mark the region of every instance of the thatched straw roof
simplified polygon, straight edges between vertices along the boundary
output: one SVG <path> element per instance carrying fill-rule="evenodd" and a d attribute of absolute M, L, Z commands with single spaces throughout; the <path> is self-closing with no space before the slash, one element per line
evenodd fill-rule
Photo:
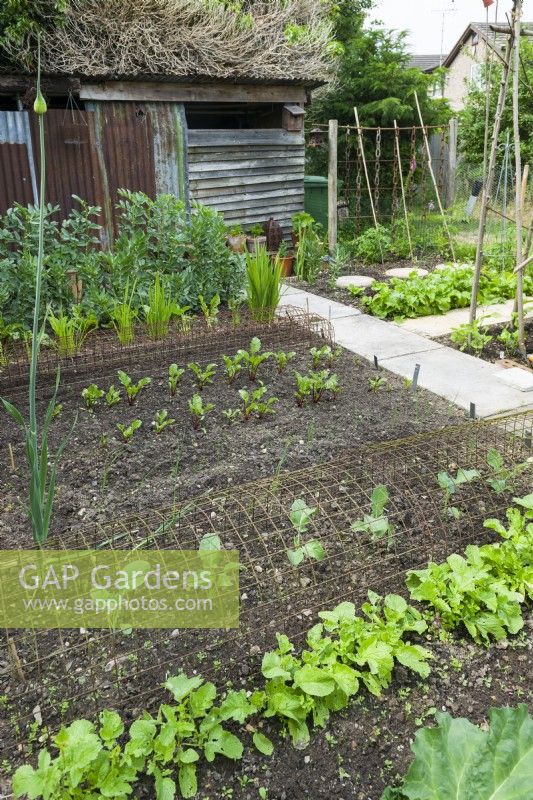
<path fill-rule="evenodd" d="M 246 0 L 240 3 L 220 0 L 71 0 L 64 24 L 46 31 L 42 36 L 43 70 L 45 74 L 107 79 L 146 77 L 233 79 L 241 80 L 318 82 L 328 77 L 331 61 L 327 48 L 331 37 L 331 26 L 324 14 L 325 3 L 320 0 Z M 29 63 L 28 52 L 19 50 L 10 54 L 10 61 L 21 71 Z"/>

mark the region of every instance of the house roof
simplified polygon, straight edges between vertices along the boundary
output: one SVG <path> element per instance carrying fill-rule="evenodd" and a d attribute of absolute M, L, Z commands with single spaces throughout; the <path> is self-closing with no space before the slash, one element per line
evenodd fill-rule
<path fill-rule="evenodd" d="M 491 23 L 481 22 L 470 22 L 450 52 L 443 62 L 443 66 L 450 67 L 463 47 L 474 34 L 476 34 L 487 43 L 496 52 L 500 53 L 504 47 L 507 40 L 507 35 L 503 33 L 495 33 Z M 529 28 L 533 27 L 533 22 L 523 22 L 522 25 Z"/>
<path fill-rule="evenodd" d="M 413 55 L 409 63 L 409 67 L 415 67 L 420 69 L 424 72 L 431 72 L 442 64 L 447 55 L 435 54 L 429 55 Z"/>

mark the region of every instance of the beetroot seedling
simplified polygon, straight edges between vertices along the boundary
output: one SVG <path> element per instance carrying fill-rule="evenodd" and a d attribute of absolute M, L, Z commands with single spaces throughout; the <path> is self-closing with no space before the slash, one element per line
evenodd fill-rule
<path fill-rule="evenodd" d="M 114 385 L 111 385 L 108 391 L 105 396 L 105 401 L 108 407 L 112 407 L 120 402 L 120 390 L 116 389 Z"/>
<path fill-rule="evenodd" d="M 229 408 L 222 411 L 222 414 L 230 424 L 235 424 L 238 420 L 242 418 L 243 414 L 242 410 L 237 408 L 235 409 Z"/>
<path fill-rule="evenodd" d="M 243 406 L 242 410 L 245 421 L 248 421 L 254 413 L 258 413 L 259 409 L 259 404 L 266 392 L 268 387 L 264 386 L 263 382 L 260 381 L 260 386 L 252 392 L 242 388 L 238 393 L 242 401 Z"/>
<path fill-rule="evenodd" d="M 242 370 L 242 357 L 238 354 L 233 357 L 223 355 L 223 358 L 225 366 L 225 373 L 229 382 L 230 386 L 234 381 L 236 377 Z"/>
<path fill-rule="evenodd" d="M 135 433 L 142 425 L 141 419 L 134 419 L 129 426 L 119 423 L 117 425 L 118 430 L 121 432 L 124 442 L 128 443 L 133 437 Z"/>
<path fill-rule="evenodd" d="M 258 373 L 259 367 L 274 354 L 271 352 L 261 352 L 261 340 L 257 337 L 253 337 L 250 343 L 249 350 L 240 349 L 237 354 L 247 367 L 250 381 L 255 381 Z"/>
<path fill-rule="evenodd" d="M 82 397 L 88 410 L 91 410 L 96 404 L 104 395 L 104 391 L 95 384 L 92 384 L 82 390 Z"/>
<path fill-rule="evenodd" d="M 292 360 L 296 355 L 295 351 L 286 352 L 281 350 L 272 354 L 276 362 L 278 373 L 283 373 L 287 366 L 290 360 Z"/>
<path fill-rule="evenodd" d="M 168 375 L 168 383 L 170 391 L 171 396 L 173 397 L 176 395 L 178 387 L 181 381 L 182 377 L 185 372 L 185 369 L 179 367 L 174 363 L 169 366 Z"/>
<path fill-rule="evenodd" d="M 204 404 L 200 394 L 195 394 L 188 402 L 188 407 L 191 414 L 193 427 L 195 430 L 199 430 L 207 414 L 212 411 L 215 407 L 213 403 L 208 403 Z"/>
<path fill-rule="evenodd" d="M 119 380 L 126 390 L 128 405 L 133 406 L 135 403 L 140 391 L 151 383 L 151 378 L 147 377 L 141 378 L 135 385 L 130 377 L 123 371 L 119 369 L 118 374 Z"/>
<path fill-rule="evenodd" d="M 176 420 L 172 418 L 169 418 L 167 410 L 162 410 L 157 412 L 156 413 L 155 418 L 152 422 L 152 426 L 154 429 L 157 435 L 161 434 L 166 428 L 171 426 L 175 424 Z"/>
<path fill-rule="evenodd" d="M 213 383 L 213 378 L 215 374 L 217 366 L 215 363 L 209 363 L 203 371 L 201 367 L 197 362 L 189 362 L 188 367 L 193 373 L 195 377 L 198 390 L 200 392 L 208 385 Z"/>

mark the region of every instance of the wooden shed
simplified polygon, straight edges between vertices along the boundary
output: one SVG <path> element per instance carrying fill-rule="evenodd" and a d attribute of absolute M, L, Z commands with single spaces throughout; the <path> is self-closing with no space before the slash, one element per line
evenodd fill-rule
<path fill-rule="evenodd" d="M 228 224 L 241 223 L 247 228 L 272 216 L 287 229 L 293 214 L 304 209 L 304 110 L 311 89 L 321 83 L 325 74 L 323 28 L 313 42 L 294 46 L 284 38 L 289 15 L 313 7 L 314 0 L 275 0 L 269 5 L 262 4 L 244 36 L 235 25 L 235 13 L 221 4 L 217 11 L 218 45 L 208 66 L 199 63 L 200 56 L 205 60 L 206 45 L 195 61 L 190 48 L 182 55 L 186 43 L 175 29 L 171 41 L 161 18 L 152 32 L 163 54 L 131 53 L 131 64 L 120 50 L 96 52 L 99 40 L 113 41 L 123 35 L 131 42 L 154 23 L 153 15 L 142 17 L 142 2 L 132 28 L 131 7 L 122 20 L 109 14 L 110 0 L 71 0 L 70 16 L 62 26 L 49 32 L 43 41 L 44 90 L 50 109 L 45 118 L 49 161 L 47 200 L 69 213 L 73 194 L 102 209 L 102 223 L 112 237 L 117 189 L 142 190 L 148 194 L 171 193 L 186 201 L 197 200 L 222 212 Z M 35 202 L 38 165 L 35 119 L 30 109 L 36 76 L 27 70 L 15 71 L 12 62 L 0 64 L 0 213 L 16 202 Z M 275 55 L 264 44 L 267 29 Z M 220 52 L 220 36 L 225 36 L 226 52 Z M 191 4 L 213 7 L 198 0 Z M 169 5 L 175 15 L 176 3 Z"/>

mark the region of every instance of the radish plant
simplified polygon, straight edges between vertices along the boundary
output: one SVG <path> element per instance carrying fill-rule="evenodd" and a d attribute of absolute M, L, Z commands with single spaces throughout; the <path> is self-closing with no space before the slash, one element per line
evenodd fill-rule
<path fill-rule="evenodd" d="M 213 378 L 215 374 L 217 366 L 215 363 L 208 364 L 204 370 L 197 362 L 189 362 L 188 367 L 193 373 L 195 377 L 198 390 L 200 392 L 208 385 L 213 384 Z"/>
<path fill-rule="evenodd" d="M 151 382 L 151 378 L 147 377 L 141 378 L 137 383 L 133 383 L 132 378 L 120 369 L 118 372 L 118 376 L 120 383 L 125 387 L 127 399 L 129 405 L 132 406 L 135 404 L 137 397 L 143 388 L 147 387 Z"/>
<path fill-rule="evenodd" d="M 199 430 L 207 414 L 212 411 L 215 407 L 213 403 L 208 403 L 204 404 L 202 398 L 199 394 L 195 394 L 188 402 L 188 407 L 191 414 L 193 429 Z"/>
<path fill-rule="evenodd" d="M 87 387 L 82 390 L 82 397 L 88 410 L 91 410 L 96 404 L 104 395 L 104 391 L 97 386 L 97 385 L 93 383 Z"/>
<path fill-rule="evenodd" d="M 172 418 L 169 418 L 167 410 L 162 410 L 155 413 L 155 418 L 152 422 L 152 426 L 154 429 L 157 435 L 161 434 L 165 429 L 175 424 L 176 420 Z"/>
<path fill-rule="evenodd" d="M 176 395 L 178 387 L 185 372 L 185 369 L 179 367 L 174 363 L 169 366 L 168 373 L 168 383 L 170 391 L 171 396 L 173 397 Z"/>
<path fill-rule="evenodd" d="M 118 429 L 122 435 L 124 441 L 127 443 L 132 439 L 135 433 L 142 425 L 141 420 L 135 419 L 128 425 L 120 423 L 116 424 Z"/>

